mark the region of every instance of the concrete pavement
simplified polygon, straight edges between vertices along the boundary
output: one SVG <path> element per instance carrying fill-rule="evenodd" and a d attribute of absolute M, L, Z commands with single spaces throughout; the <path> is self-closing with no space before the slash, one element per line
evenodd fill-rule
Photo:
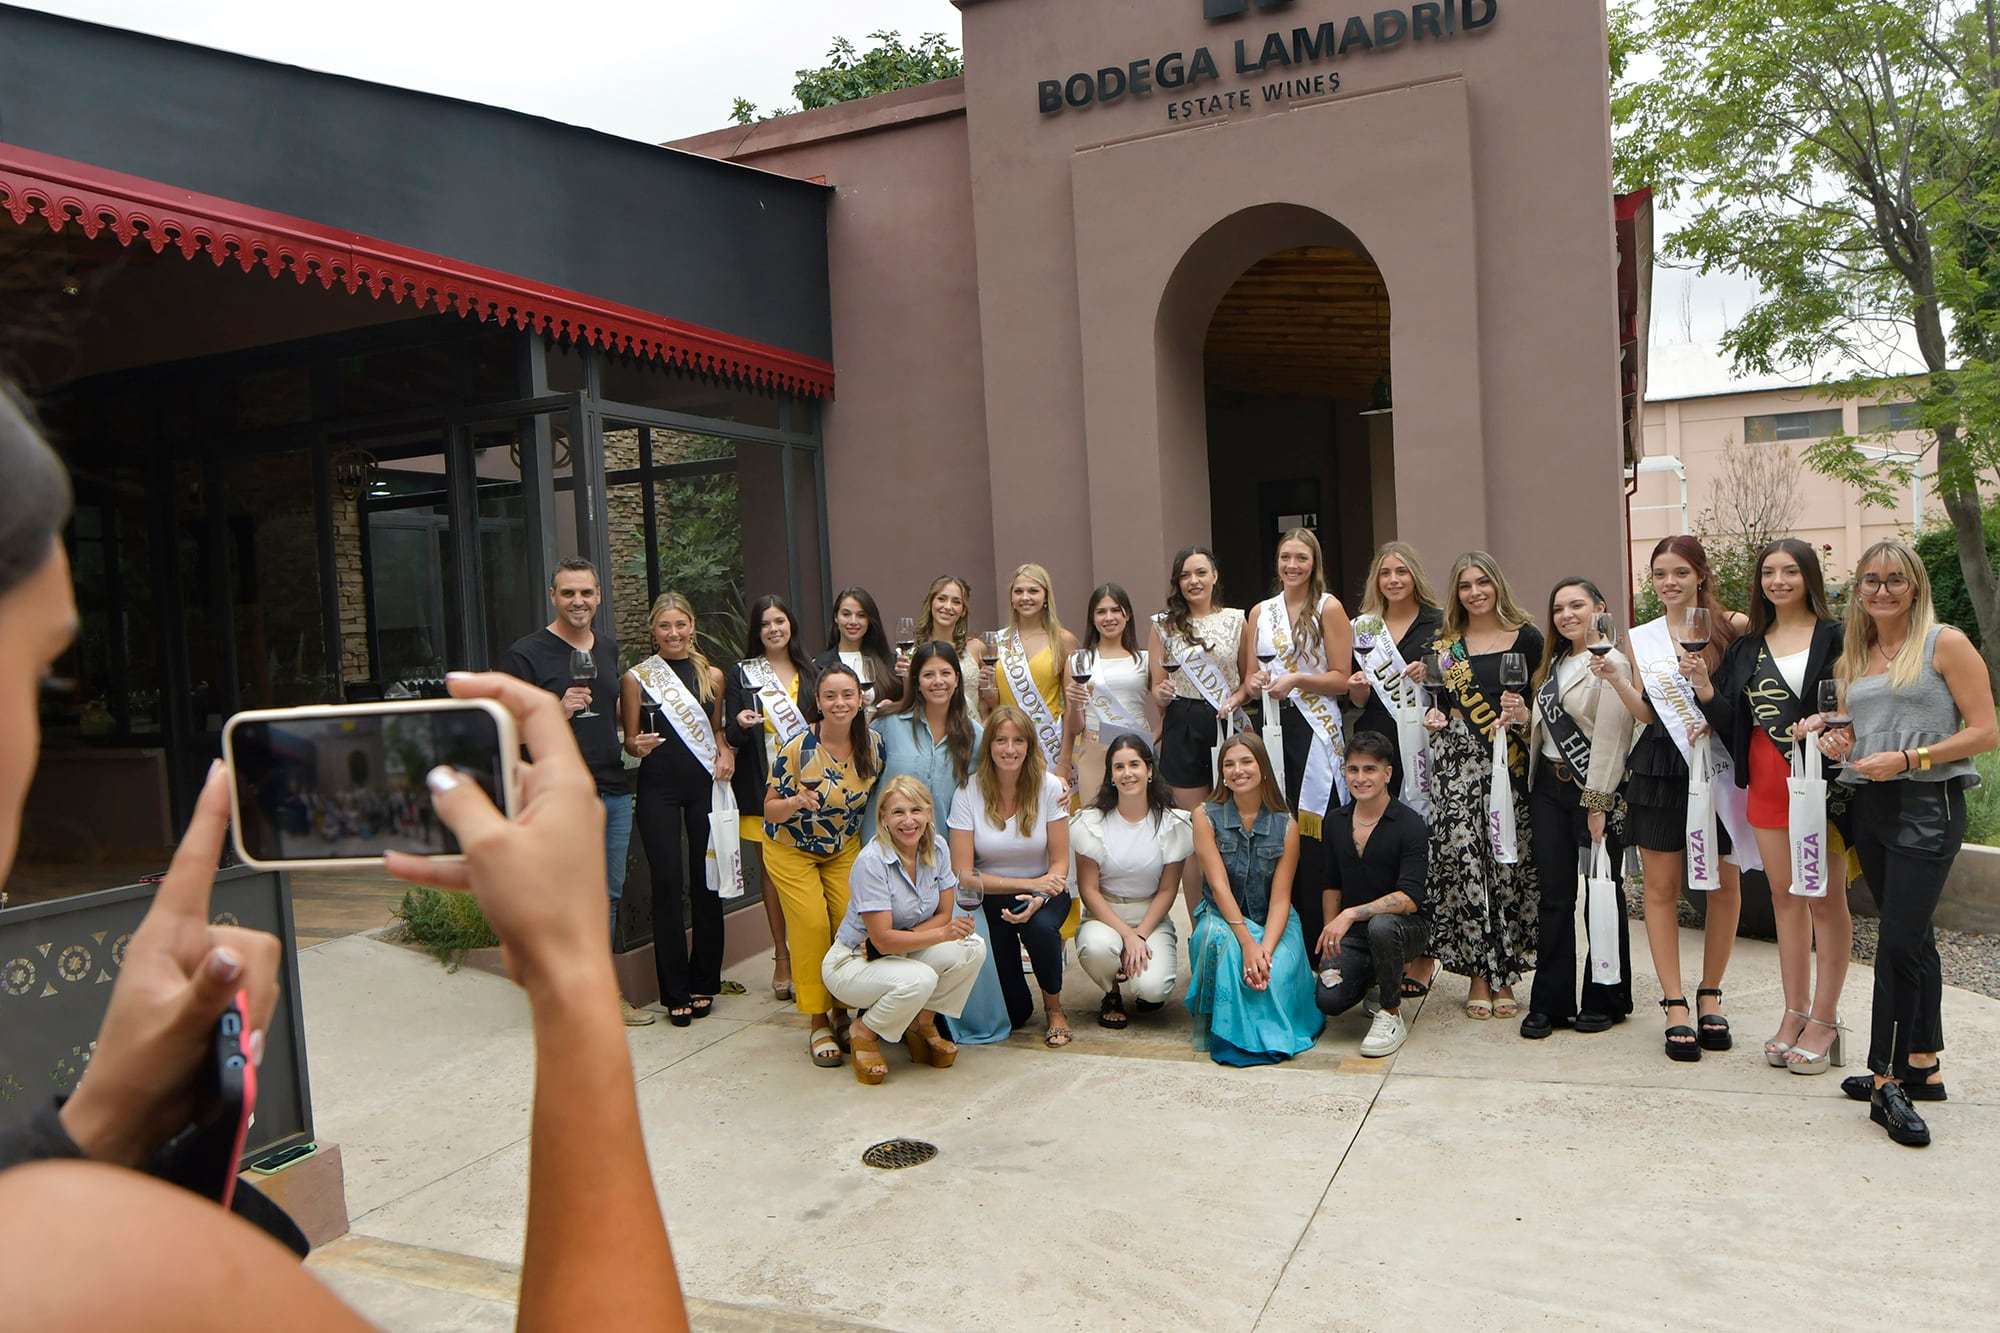
<path fill-rule="evenodd" d="M 1738 1048 L 1687 1066 L 1664 1059 L 1650 969 L 1636 978 L 1641 1014 L 1606 1034 L 1521 1041 L 1512 1022 L 1468 1020 L 1462 979 L 1443 977 L 1398 1056 L 1371 1062 L 1354 1054 L 1367 1022 L 1358 1011 L 1332 1023 L 1315 1049 L 1289 1066 L 1233 1071 L 1194 1055 L 1178 1005 L 1113 1034 L 1095 1026 L 1096 992 L 1073 965 L 1065 993 L 1078 1040 L 1054 1053 L 1026 1034 L 1001 1047 L 967 1048 L 951 1071 L 914 1068 L 898 1048 L 880 1088 L 808 1064 L 804 1019 L 771 999 L 764 962 L 734 971 L 751 994 L 722 998 L 710 1020 L 629 1032 L 649 1153 L 698 1329 L 1380 1329 L 1395 1327 L 1864 1327 L 1894 1310 L 1943 1326 L 1981 1323 L 2000 1292 L 1991 1262 L 1990 1204 L 2000 1186 L 2000 1002 L 1947 990 L 1949 1103 L 1923 1106 L 1937 1141 L 1926 1151 L 1895 1147 L 1836 1086 L 1860 1065 L 1861 1031 L 1847 1070 L 1809 1079 L 1766 1067 L 1760 1043 L 1778 1014 L 1775 948 L 1743 942 L 1727 983 Z M 313 1269 L 364 1313 L 394 1331 L 507 1329 L 523 1233 L 532 1050 L 525 1002 L 510 984 L 365 937 L 347 937 L 300 955 L 318 1131 L 344 1147 L 353 1234 L 314 1256 Z M 937 1144 L 934 1162 L 893 1173 L 860 1164 L 863 1147 L 899 1135 Z M 1849 1022 L 1865 1023 L 1871 976 L 1857 965 L 1847 985 Z"/>

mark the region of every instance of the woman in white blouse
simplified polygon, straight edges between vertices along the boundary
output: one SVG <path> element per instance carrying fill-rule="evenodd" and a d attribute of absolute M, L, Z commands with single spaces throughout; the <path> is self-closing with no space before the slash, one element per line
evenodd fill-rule
<path fill-rule="evenodd" d="M 1139 647 L 1134 611 L 1128 593 L 1119 584 L 1107 583 L 1094 590 L 1089 601 L 1089 628 L 1073 660 L 1065 695 L 1065 748 L 1076 753 L 1077 790 L 1085 800 L 1093 798 L 1103 785 L 1107 748 L 1120 735 L 1135 734 L 1151 738 L 1157 731 L 1158 707 L 1150 697 L 1147 652 Z M 1083 744 L 1074 746 L 1079 733 Z"/>
<path fill-rule="evenodd" d="M 1106 994 L 1098 1020 L 1105 1028 L 1122 1029 L 1128 1024 L 1119 985 L 1130 982 L 1140 1011 L 1157 1011 L 1172 996 L 1177 984 L 1177 936 L 1172 914 L 1181 865 L 1193 852 L 1191 817 L 1175 806 L 1170 791 L 1158 775 L 1152 750 L 1144 737 L 1126 732 L 1111 742 L 1106 759 L 1109 770 L 1091 805 L 1072 818 L 1072 842 L 1076 852 L 1078 889 L 1088 918 L 1078 929 L 1078 963 Z"/>

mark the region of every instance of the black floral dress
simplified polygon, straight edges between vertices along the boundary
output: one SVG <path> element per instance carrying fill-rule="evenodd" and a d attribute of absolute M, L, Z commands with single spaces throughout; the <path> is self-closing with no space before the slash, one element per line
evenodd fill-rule
<path fill-rule="evenodd" d="M 1494 859 L 1488 834 L 1486 805 L 1492 766 L 1492 731 L 1482 729 L 1453 690 L 1443 692 L 1448 726 L 1432 736 L 1434 781 L 1430 819 L 1430 855 L 1427 888 L 1434 951 L 1446 971 L 1486 980 L 1494 988 L 1513 985 L 1536 964 L 1539 892 L 1530 850 L 1530 816 L 1525 779 L 1517 774 L 1512 781 L 1517 863 L 1503 864 Z M 1469 665 L 1476 688 L 1495 712 L 1500 699 L 1500 652 L 1467 657 L 1461 640 L 1440 641 L 1435 649 Z M 1544 639 L 1536 626 L 1524 625 L 1509 650 L 1525 654 L 1531 666 L 1540 662 Z M 1519 752 L 1522 743 L 1518 735 L 1509 737 L 1510 752 Z"/>

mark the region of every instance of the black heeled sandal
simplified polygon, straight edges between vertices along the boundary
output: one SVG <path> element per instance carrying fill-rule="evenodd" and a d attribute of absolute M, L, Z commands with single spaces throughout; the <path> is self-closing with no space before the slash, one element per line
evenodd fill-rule
<path fill-rule="evenodd" d="M 1685 1024 L 1680 1024 L 1667 1027 L 1664 1034 L 1665 1053 L 1671 1059 L 1678 1062 L 1692 1062 L 1701 1060 L 1702 1050 L 1695 1028 Z M 1670 1016 L 1671 1009 L 1675 1007 L 1689 1010 L 1688 1000 L 1684 997 L 1663 998 L 1658 1002 L 1664 1013 Z"/>
<path fill-rule="evenodd" d="M 1698 1016 L 1698 1044 L 1701 1049 L 1711 1051 L 1728 1051 L 1734 1046 L 1728 1018 L 1720 1014 Z M 1724 993 L 1719 988 L 1697 988 L 1697 1004 L 1701 998 L 1713 998 L 1719 1001 Z"/>

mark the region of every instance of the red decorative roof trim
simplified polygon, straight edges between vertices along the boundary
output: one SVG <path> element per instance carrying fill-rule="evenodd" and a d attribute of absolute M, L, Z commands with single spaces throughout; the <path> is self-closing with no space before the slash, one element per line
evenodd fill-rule
<path fill-rule="evenodd" d="M 172 247 L 190 260 L 205 256 L 218 267 L 233 261 L 246 273 L 260 267 L 272 276 L 391 299 L 590 344 L 775 391 L 831 398 L 834 368 L 825 361 L 370 237 L 62 159 L 10 144 L 0 144 L 0 211 L 20 226 L 38 218 L 57 234 L 72 225 L 92 239 L 107 230 L 125 247 L 141 241 L 158 254 Z"/>

